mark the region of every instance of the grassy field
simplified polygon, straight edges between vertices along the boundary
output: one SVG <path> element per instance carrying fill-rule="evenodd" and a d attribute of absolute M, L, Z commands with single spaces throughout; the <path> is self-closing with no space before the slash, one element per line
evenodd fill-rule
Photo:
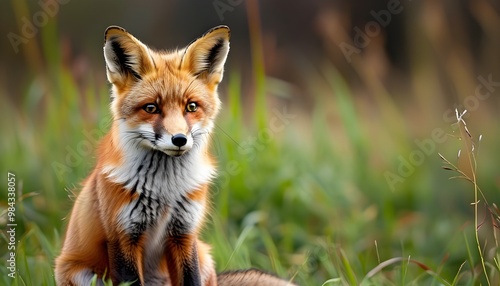
<path fill-rule="evenodd" d="M 228 71 L 221 92 L 224 104 L 213 138 L 213 151 L 219 162 L 219 176 L 212 188 L 213 211 L 203 235 L 212 245 L 218 271 L 255 267 L 290 278 L 301 285 L 499 285 L 500 269 L 494 202 L 498 201 L 499 121 L 494 108 L 485 101 L 465 115 L 473 141 L 467 135 L 463 126 L 444 121 L 441 116 L 454 108 L 438 97 L 419 96 L 423 94 L 438 94 L 424 77 L 416 80 L 415 86 L 421 86 L 407 102 L 396 102 L 385 91 L 375 90 L 374 101 L 358 98 L 332 65 L 325 64 L 307 71 L 309 86 L 307 93 L 314 95 L 312 113 L 280 103 L 268 104 L 266 100 L 257 100 L 249 119 L 242 115 L 248 111 L 241 101 L 241 77 L 238 71 Z M 55 28 L 49 25 L 43 30 L 41 55 L 46 65 L 43 73 L 27 73 L 26 88 L 21 96 L 7 98 L 2 106 L 1 137 L 1 189 L 7 189 L 8 171 L 16 175 L 16 279 L 10 279 L 8 267 L 0 267 L 1 285 L 54 285 L 53 262 L 60 250 L 66 218 L 80 183 L 92 168 L 95 158 L 93 150 L 98 139 L 109 127 L 108 86 L 103 79 L 90 75 L 81 83 L 76 82 L 68 66 L 62 63 L 57 38 Z M 1 264 L 7 266 L 9 238 L 7 192 L 0 192 L 1 227 L 0 252 Z M 448 180 L 457 174 L 439 157 L 440 153 L 473 181 L 473 185 L 465 179 Z M 259 73 L 264 88 L 271 89 L 273 84 Z M 491 208 L 485 208 L 485 197 Z"/>

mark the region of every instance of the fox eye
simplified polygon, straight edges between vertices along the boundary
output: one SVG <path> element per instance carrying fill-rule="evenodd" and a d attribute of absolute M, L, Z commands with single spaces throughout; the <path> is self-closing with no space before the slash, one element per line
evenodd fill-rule
<path fill-rule="evenodd" d="M 151 104 L 147 104 L 142 107 L 144 111 L 146 111 L 148 113 L 152 114 L 159 113 L 159 109 L 157 105 L 155 104 L 149 103 Z"/>
<path fill-rule="evenodd" d="M 194 112 L 196 111 L 198 107 L 196 103 L 194 102 L 189 102 L 186 106 L 186 111 L 189 112 Z"/>

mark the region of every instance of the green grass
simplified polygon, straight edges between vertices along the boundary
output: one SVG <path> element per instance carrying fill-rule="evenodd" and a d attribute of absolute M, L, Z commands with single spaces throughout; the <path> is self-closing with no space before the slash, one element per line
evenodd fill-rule
<path fill-rule="evenodd" d="M 276 116 L 264 100 L 258 100 L 250 121 L 243 117 L 244 106 L 241 101 L 241 75 L 236 71 L 228 71 L 222 91 L 224 105 L 213 136 L 213 152 L 218 159 L 220 175 L 212 188 L 213 211 L 202 237 L 211 244 L 218 271 L 255 267 L 289 278 L 302 285 L 487 285 L 487 276 L 491 285 L 497 285 L 500 276 L 499 257 L 490 217 L 481 204 L 476 218 L 471 204 L 474 200 L 474 189 L 464 181 L 448 181 L 450 174 L 442 169 L 438 151 L 453 159 L 458 149 L 458 140 L 449 140 L 435 149 L 413 173 L 392 191 L 383 176 L 385 171 L 397 172 L 399 155 L 405 157 L 418 148 L 412 140 L 428 138 L 434 128 L 439 127 L 451 133 L 453 127 L 425 118 L 418 121 L 425 133 L 417 134 L 410 129 L 414 121 L 404 112 L 409 106 L 390 101 L 390 97 L 378 96 L 377 103 L 368 108 L 355 99 L 349 86 L 331 65 L 309 71 L 310 93 L 314 95 L 314 110 L 306 114 L 300 109 L 288 109 L 294 116 L 278 130 L 270 127 Z M 52 263 L 60 250 L 66 217 L 72 205 L 72 198 L 95 161 L 94 153 L 87 153 L 85 146 L 95 147 L 94 137 L 102 136 L 109 126 L 108 87 L 103 78 L 88 76 L 82 85 L 76 83 L 68 67 L 63 65 L 58 55 L 55 27 L 49 25 L 44 29 L 42 54 L 47 64 L 46 73 L 29 76 L 25 79 L 28 84 L 21 98 L 7 98 L 2 110 L 7 120 L 0 121 L 2 160 L 2 186 L 6 186 L 7 170 L 16 173 L 18 192 L 16 209 L 17 279 L 11 280 L 5 267 L 0 268 L 0 285 L 54 285 Z M 475 113 L 469 120 L 488 139 L 478 158 L 477 181 L 492 204 L 499 187 L 495 180 L 498 158 L 496 147 L 500 142 L 499 134 L 488 122 L 492 117 L 480 118 Z M 3 231 L 0 240 L 0 259 L 7 260 L 7 233 Z M 7 195 L 4 191 L 0 195 L 1 212 L 7 207 Z M 484 251 L 485 268 L 481 263 L 477 242 Z M 476 239 L 474 224 L 484 219 Z M 70 167 L 55 170 L 59 163 Z M 449 108 L 436 98 L 436 105 Z M 392 111 L 379 116 L 380 109 Z M 7 224 L 2 213 L 2 228 Z M 258 86 L 272 88 L 262 82 Z M 260 73 L 259 81 L 266 78 Z"/>

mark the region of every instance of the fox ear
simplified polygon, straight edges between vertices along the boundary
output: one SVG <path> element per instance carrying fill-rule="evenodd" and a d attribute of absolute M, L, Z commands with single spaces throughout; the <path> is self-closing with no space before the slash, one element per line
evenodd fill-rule
<path fill-rule="evenodd" d="M 188 45 L 183 56 L 181 66 L 182 69 L 187 70 L 195 76 L 206 80 L 208 84 L 217 85 L 222 79 L 224 68 L 224 64 L 226 60 L 229 50 L 230 29 L 226 26 L 218 26 L 208 30 L 205 34 Z"/>
<path fill-rule="evenodd" d="M 124 86 L 128 80 L 140 80 L 144 74 L 151 70 L 152 66 L 152 61 L 146 46 L 122 28 L 117 26 L 111 26 L 106 29 L 105 34 L 104 55 L 106 63 L 107 73 L 107 77 L 110 83 L 120 86 Z"/>

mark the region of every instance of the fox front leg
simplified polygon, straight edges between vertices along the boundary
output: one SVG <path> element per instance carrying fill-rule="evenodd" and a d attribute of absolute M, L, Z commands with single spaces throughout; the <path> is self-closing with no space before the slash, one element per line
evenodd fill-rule
<path fill-rule="evenodd" d="M 166 248 L 166 254 L 167 264 L 171 281 L 171 285 L 198 286 L 201 286 L 201 280 L 197 246 L 195 237 L 191 235 L 183 235 L 179 236 L 172 236 L 168 238 Z"/>

